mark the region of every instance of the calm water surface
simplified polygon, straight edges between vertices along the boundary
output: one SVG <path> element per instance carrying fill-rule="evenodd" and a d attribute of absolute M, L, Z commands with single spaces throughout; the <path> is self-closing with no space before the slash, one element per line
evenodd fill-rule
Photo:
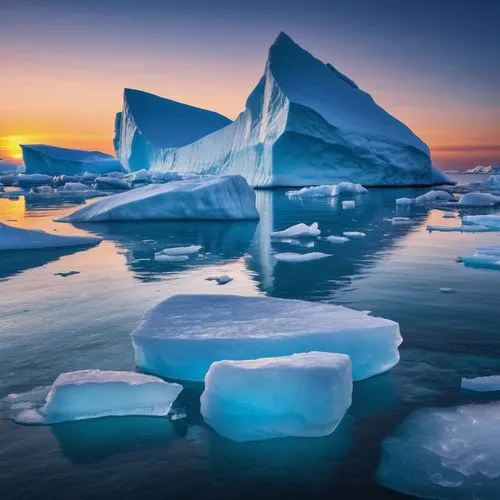
<path fill-rule="evenodd" d="M 24 199 L 0 201 L 0 221 L 22 227 L 39 228 L 64 234 L 96 234 L 106 239 L 100 246 L 85 250 L 56 250 L 4 253 L 0 257 L 0 398 L 50 384 L 60 372 L 89 368 L 134 370 L 130 333 L 147 310 L 168 296 L 179 293 L 223 293 L 285 297 L 340 304 L 399 321 L 402 333 L 401 362 L 389 373 L 355 384 L 352 407 L 339 428 L 330 437 L 311 439 L 292 438 L 242 444 L 224 439 L 205 426 L 199 412 L 200 384 L 187 384 L 174 410 L 184 419 L 111 418 L 41 427 L 26 427 L 12 423 L 6 404 L 0 412 L 0 499 L 135 499 L 336 498 L 389 499 L 410 498 L 379 486 L 372 478 L 380 457 L 380 443 L 414 408 L 486 400 L 486 396 L 460 394 L 460 378 L 500 373 L 500 335 L 498 316 L 500 272 L 467 268 L 455 261 L 456 256 L 472 254 L 475 247 L 500 242 L 499 233 L 427 233 L 426 224 L 456 225 L 460 219 L 442 219 L 443 211 L 423 208 L 396 210 L 395 198 L 425 193 L 417 189 L 374 190 L 356 199 L 357 209 L 344 211 L 336 200 L 289 200 L 282 191 L 258 193 L 260 222 L 158 222 L 73 225 L 53 223 L 53 219 L 75 209 L 70 205 L 28 204 Z M 366 232 L 367 237 L 336 246 L 320 240 L 311 248 L 270 240 L 269 233 L 300 222 L 318 222 L 324 236 L 352 230 Z M 158 263 L 151 260 L 153 253 L 167 246 L 201 244 L 203 254 L 186 262 Z M 329 259 L 295 264 L 274 261 L 273 253 L 285 251 L 304 252 L 313 250 L 333 254 Z M 235 281 L 222 287 L 204 279 L 213 274 L 230 274 Z M 394 226 L 383 219 L 399 215 L 413 217 L 413 225 Z M 439 287 L 456 288 L 456 294 L 439 293 Z M 74 270 L 80 273 L 64 278 L 54 274 Z M 488 213 L 484 208 L 466 213 Z"/>

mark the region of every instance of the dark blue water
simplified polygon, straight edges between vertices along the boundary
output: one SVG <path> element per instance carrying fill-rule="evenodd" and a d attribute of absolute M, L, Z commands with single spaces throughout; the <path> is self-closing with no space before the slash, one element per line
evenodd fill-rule
<path fill-rule="evenodd" d="M 258 193 L 260 223 L 183 222 L 94 224 L 77 227 L 54 223 L 52 219 L 74 209 L 68 205 L 26 204 L 24 200 L 0 200 L 0 220 L 24 227 L 40 228 L 64 234 L 96 233 L 106 239 L 100 246 L 85 251 L 63 250 L 9 253 L 0 255 L 0 398 L 50 384 L 60 372 L 89 368 L 133 370 L 134 366 L 130 334 L 146 310 L 174 293 L 232 293 L 306 299 L 344 305 L 399 321 L 404 340 L 400 363 L 389 373 L 355 384 L 352 407 L 339 428 L 330 437 L 309 439 L 292 438 L 240 444 L 221 438 L 204 424 L 199 412 L 200 384 L 187 384 L 174 410 L 187 416 L 177 421 L 149 418 L 111 418 L 41 427 L 15 425 L 6 404 L 0 414 L 0 499 L 159 499 L 330 498 L 396 499 L 408 497 L 378 486 L 372 477 L 380 459 L 380 442 L 416 407 L 457 404 L 486 399 L 460 392 L 460 378 L 500 373 L 500 333 L 498 315 L 500 272 L 467 268 L 454 260 L 459 255 L 471 255 L 476 247 L 499 242 L 499 233 L 427 233 L 426 223 L 456 225 L 459 220 L 443 219 L 441 211 L 422 207 L 396 211 L 395 198 L 420 194 L 425 190 L 374 190 L 356 199 L 357 209 L 344 211 L 334 200 L 289 200 L 282 191 Z M 272 254 L 283 251 L 303 252 L 312 250 L 270 240 L 269 233 L 299 222 L 318 222 L 325 236 L 357 229 L 368 236 L 339 246 L 317 240 L 314 250 L 332 254 L 329 259 L 295 264 L 274 261 Z M 172 244 L 202 244 L 204 256 L 179 263 L 158 263 L 150 260 L 154 252 Z M 409 214 L 415 221 L 413 225 L 393 226 L 383 218 Z M 235 281 L 222 287 L 204 279 L 213 274 L 230 274 Z M 81 273 L 65 278 L 54 274 L 73 270 Z M 439 287 L 456 288 L 455 294 L 439 293 Z M 466 213 L 488 213 L 483 209 Z"/>

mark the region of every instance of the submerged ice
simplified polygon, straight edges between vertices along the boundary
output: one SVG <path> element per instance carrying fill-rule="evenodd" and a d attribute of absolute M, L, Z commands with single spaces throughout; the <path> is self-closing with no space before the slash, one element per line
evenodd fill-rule
<path fill-rule="evenodd" d="M 137 367 L 145 371 L 167 378 L 202 381 L 212 362 L 228 359 L 238 360 L 290 355 L 298 352 L 313 351 L 336 352 L 350 355 L 352 362 L 354 379 L 359 380 L 387 371 L 399 361 L 398 345 L 402 342 L 397 323 L 383 318 L 373 317 L 366 313 L 339 306 L 317 303 L 268 297 L 249 297 L 225 295 L 176 295 L 165 300 L 149 311 L 132 335 Z"/>
<path fill-rule="evenodd" d="M 205 378 L 205 389 L 201 397 L 201 413 L 205 421 L 222 436 L 237 441 L 251 441 L 290 436 L 314 437 L 325 436 L 332 433 L 338 425 L 351 404 L 352 390 L 352 370 L 349 355 L 320 352 L 309 352 L 282 357 L 263 358 L 252 360 L 232 361 L 226 360 L 213 363 Z"/>

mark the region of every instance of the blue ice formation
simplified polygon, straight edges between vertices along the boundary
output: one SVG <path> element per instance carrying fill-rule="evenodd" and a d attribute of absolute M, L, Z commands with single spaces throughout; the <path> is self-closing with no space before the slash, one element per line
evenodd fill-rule
<path fill-rule="evenodd" d="M 114 145 L 117 156 L 127 170 L 132 172 L 143 169 L 150 169 L 165 154 L 192 143 L 205 136 L 231 123 L 229 119 L 218 113 L 195 107 L 151 94 L 143 91 L 125 88 L 123 99 L 123 111 L 116 114 Z"/>
<path fill-rule="evenodd" d="M 27 174 L 44 174 L 52 176 L 63 175 L 78 175 L 87 172 L 102 174 L 123 170 L 119 161 L 111 155 L 97 151 L 91 151 L 65 148 L 47 145 L 32 144 L 30 145 L 21 145 Z"/>
<path fill-rule="evenodd" d="M 354 380 L 364 379 L 391 369 L 399 360 L 398 346 L 402 341 L 397 323 L 383 318 L 373 317 L 366 313 L 334 305 L 268 297 L 251 297 L 224 295 L 176 295 L 165 300 L 146 313 L 140 325 L 132 334 L 136 363 L 141 370 L 171 379 L 202 381 L 213 362 L 223 360 L 240 360 L 291 355 L 298 352 L 318 351 L 347 354 L 351 357 Z"/>
<path fill-rule="evenodd" d="M 205 378 L 205 389 L 201 397 L 201 413 L 204 419 L 216 432 L 225 437 L 237 441 L 251 441 L 290 436 L 311 437 L 327 436 L 334 431 L 351 405 L 352 391 L 352 374 L 350 357 L 343 354 L 319 352 L 309 352 L 289 356 L 237 361 L 224 360 L 212 364 Z"/>

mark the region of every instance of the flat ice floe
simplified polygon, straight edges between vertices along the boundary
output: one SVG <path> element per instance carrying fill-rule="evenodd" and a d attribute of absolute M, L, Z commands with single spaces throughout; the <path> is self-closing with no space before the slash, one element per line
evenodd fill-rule
<path fill-rule="evenodd" d="M 344 200 L 346 201 L 342 201 L 342 208 L 345 209 L 354 209 L 356 205 L 355 202 L 356 201 L 350 200 Z"/>
<path fill-rule="evenodd" d="M 219 276 L 210 276 L 205 279 L 208 281 L 216 281 L 218 285 L 224 285 L 234 280 L 233 279 L 233 278 L 228 275 L 221 275 Z"/>
<path fill-rule="evenodd" d="M 133 190 L 110 196 L 95 203 L 84 207 L 69 215 L 60 219 L 59 222 L 91 222 L 124 220 L 215 219 L 221 220 L 228 219 L 246 220 L 259 218 L 255 202 L 255 193 L 241 176 L 210 176 L 202 178 L 195 178 L 162 184 L 151 184 Z"/>
<path fill-rule="evenodd" d="M 284 230 L 272 232 L 271 235 L 272 238 L 288 238 L 311 237 L 320 236 L 321 232 L 316 221 L 309 226 L 307 224 L 301 223 L 292 226 Z"/>
<path fill-rule="evenodd" d="M 474 378 L 472 379 L 462 378 L 461 383 L 461 388 L 468 390 L 482 392 L 496 391 L 500 391 L 500 375 L 495 375 L 491 376 L 487 376 Z"/>
<path fill-rule="evenodd" d="M 326 237 L 325 240 L 333 244 L 341 244 L 345 243 L 349 241 L 349 238 L 341 236 L 336 236 L 333 235 Z"/>
<path fill-rule="evenodd" d="M 296 263 L 317 260 L 322 259 L 327 257 L 331 257 L 331 254 L 327 254 L 320 252 L 310 252 L 303 254 L 291 252 L 284 252 L 275 254 L 274 253 L 274 258 L 279 261 Z"/>
<path fill-rule="evenodd" d="M 342 353 L 351 356 L 354 380 L 359 380 L 387 371 L 399 361 L 398 347 L 402 340 L 397 323 L 383 318 L 373 317 L 364 312 L 327 304 L 267 297 L 249 297 L 229 295 L 176 295 L 165 300 L 148 312 L 139 326 L 132 334 L 136 363 L 144 371 L 168 378 L 201 381 L 214 361 L 254 359 L 263 357 L 286 356 L 298 352 L 317 351 Z"/>
<path fill-rule="evenodd" d="M 82 246 L 91 246 L 99 243 L 103 240 L 99 237 L 89 236 L 66 236 L 53 234 L 38 230 L 33 230 L 18 228 L 0 222 L 0 250 L 25 250 Z"/>
<path fill-rule="evenodd" d="M 437 232 L 465 232 L 469 233 L 484 232 L 488 232 L 491 230 L 484 226 L 479 225 L 475 225 L 470 224 L 470 225 L 449 226 L 439 225 L 428 225 L 426 229 L 430 232 L 436 231 Z"/>
<path fill-rule="evenodd" d="M 480 500 L 491 500 L 497 498 L 500 487 L 500 403 L 494 403 L 419 410 L 413 413 L 400 425 L 392 436 L 385 439 L 383 443 L 383 456 L 376 475 L 377 480 L 386 487 L 421 498 L 463 500 L 475 499 Z"/>
<path fill-rule="evenodd" d="M 461 196 L 458 202 L 458 205 L 463 206 L 473 207 L 488 206 L 494 206 L 500 204 L 500 197 L 489 193 L 475 192 L 466 193 Z"/>
<path fill-rule="evenodd" d="M 500 245 L 489 245 L 491 246 L 481 247 L 477 248 L 473 256 L 464 256 L 459 258 L 460 262 L 462 262 L 465 266 L 478 268 L 491 269 L 500 269 Z"/>
<path fill-rule="evenodd" d="M 360 184 L 345 181 L 337 184 L 313 186 L 314 187 L 306 187 L 296 190 L 287 191 L 286 195 L 290 197 L 314 198 L 315 197 L 335 197 L 341 194 L 364 194 L 369 191 Z"/>
<path fill-rule="evenodd" d="M 343 232 L 343 235 L 348 238 L 362 238 L 366 236 L 366 234 L 362 232 L 356 231 L 345 231 L 347 232 Z"/>
<path fill-rule="evenodd" d="M 159 252 L 154 255 L 154 260 L 158 262 L 180 262 L 189 260 L 189 256 L 187 255 L 178 254 L 174 255 L 165 254 L 161 252 Z"/>
<path fill-rule="evenodd" d="M 407 217 L 392 217 L 394 218 L 384 219 L 387 221 L 392 223 L 392 225 L 406 225 L 411 224 L 415 221 Z"/>
<path fill-rule="evenodd" d="M 65 373 L 58 376 L 51 388 L 42 407 L 38 409 L 29 409 L 17 415 L 16 422 L 26 424 L 52 424 L 61 422 L 112 416 L 138 415 L 153 416 L 162 416 L 167 415 L 173 403 L 182 390 L 182 386 L 174 383 L 168 383 L 154 376 L 122 371 L 83 370 Z"/>
<path fill-rule="evenodd" d="M 170 255 L 191 255 L 199 253 L 202 247 L 199 245 L 189 245 L 189 246 L 166 248 L 157 253 L 159 254 Z"/>
<path fill-rule="evenodd" d="M 472 224 L 484 226 L 489 228 L 492 230 L 500 230 L 500 215 L 488 214 L 490 215 L 472 215 L 464 216 L 463 219 L 464 223 L 468 224 Z"/>
<path fill-rule="evenodd" d="M 290 436 L 311 437 L 327 436 L 334 431 L 351 405 L 352 391 L 352 371 L 350 357 L 343 354 L 319 352 L 309 352 L 287 356 L 238 361 L 220 361 L 212 364 L 205 378 L 205 389 L 201 397 L 201 413 L 204 419 L 216 432 L 225 437 L 237 441 L 251 441 Z"/>
<path fill-rule="evenodd" d="M 442 190 L 432 190 L 428 192 L 415 198 L 415 204 L 426 204 L 441 201 L 453 201 L 454 197 L 452 193 Z"/>

